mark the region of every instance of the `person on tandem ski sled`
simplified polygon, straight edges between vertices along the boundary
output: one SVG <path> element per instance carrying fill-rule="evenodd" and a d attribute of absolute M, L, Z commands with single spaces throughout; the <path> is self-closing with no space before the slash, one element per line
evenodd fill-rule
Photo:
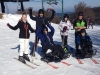
<path fill-rule="evenodd" d="M 45 24 L 43 28 L 43 25 L 38 27 L 36 33 L 36 34 L 41 41 L 42 49 L 42 51 L 44 55 L 41 59 L 42 61 L 49 62 L 54 62 L 52 61 L 56 62 L 61 60 L 65 57 L 65 55 L 64 57 L 65 53 L 62 47 L 62 46 L 54 43 L 53 40 L 54 31 L 55 31 L 53 27 L 49 24 L 49 25 L 46 26 Z M 48 27 L 50 30 L 50 32 L 48 32 Z M 50 51 L 50 52 L 47 51 L 51 50 Z M 69 55 L 66 56 L 67 58 L 68 56 Z"/>
<path fill-rule="evenodd" d="M 85 29 L 83 29 L 80 31 L 80 35 L 79 33 L 77 37 L 76 36 L 75 42 L 78 46 L 78 51 L 79 49 L 80 54 L 75 57 L 82 58 L 90 58 L 97 53 L 95 52 L 97 51 L 93 51 L 92 46 L 92 42 L 89 35 L 87 34 Z"/>

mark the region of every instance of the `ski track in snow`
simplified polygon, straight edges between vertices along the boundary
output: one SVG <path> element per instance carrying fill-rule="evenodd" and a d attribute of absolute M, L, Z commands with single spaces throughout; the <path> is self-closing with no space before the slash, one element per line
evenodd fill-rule
<path fill-rule="evenodd" d="M 37 52 L 36 56 L 38 57 L 37 61 L 35 58 L 34 62 L 36 62 L 36 63 L 41 65 L 39 67 L 38 65 L 36 69 L 32 69 L 17 61 L 12 58 L 17 57 L 18 57 L 19 43 L 19 30 L 14 31 L 8 28 L 6 24 L 9 23 L 14 26 L 16 25 L 21 16 L 22 15 L 16 15 L 18 14 L 14 15 L 10 14 L 7 15 L 5 14 L 3 19 L 0 19 L 0 35 L 1 33 L 0 38 L 0 75 L 100 75 L 100 64 L 94 64 L 93 61 L 92 61 L 88 58 L 80 60 L 84 63 L 83 64 L 79 64 L 77 60 L 73 57 L 71 57 L 65 60 L 62 60 L 72 65 L 68 66 L 67 66 L 61 63 L 56 63 L 52 62 L 51 64 L 55 65 L 55 66 L 59 67 L 58 69 L 54 69 L 45 63 L 41 61 L 40 60 L 40 54 L 39 56 Z M 95 27 L 94 25 L 94 29 L 87 29 L 87 33 L 90 35 L 93 42 L 93 46 L 98 50 L 97 54 L 94 56 L 92 57 L 95 59 L 100 63 L 100 58 L 99 60 L 100 56 L 100 26 L 96 25 Z M 57 25 L 52 23 L 52 25 L 55 29 L 55 33 L 53 38 L 54 38 L 55 43 L 61 44 L 61 39 L 59 30 Z M 68 44 L 72 47 L 74 48 L 75 47 L 74 40 L 74 30 L 70 30 L 69 33 L 68 40 Z M 30 38 L 30 48 L 31 50 L 34 40 L 34 33 L 31 33 Z M 28 15 L 28 20 L 32 27 L 35 28 L 35 21 L 32 21 L 29 17 Z M 39 42 L 38 48 L 38 52 L 42 51 L 41 50 L 41 45 Z M 34 64 L 33 66 L 35 66 Z"/>

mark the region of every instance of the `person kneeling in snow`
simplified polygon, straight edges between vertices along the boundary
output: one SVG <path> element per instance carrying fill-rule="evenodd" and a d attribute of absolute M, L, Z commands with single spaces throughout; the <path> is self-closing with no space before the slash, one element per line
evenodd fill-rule
<path fill-rule="evenodd" d="M 8 23 L 7 25 L 10 29 L 15 30 L 17 30 L 19 28 L 20 29 L 19 36 L 20 47 L 19 56 L 19 61 L 24 62 L 22 63 L 26 63 L 25 60 L 31 61 L 30 60 L 28 56 L 29 52 L 29 36 L 30 38 L 29 29 L 31 32 L 35 32 L 35 31 L 27 21 L 27 16 L 24 12 L 22 15 L 22 17 L 19 21 L 17 25 L 13 27 L 14 26 L 12 26 Z"/>
<path fill-rule="evenodd" d="M 50 59 L 48 59 L 48 53 L 47 52 L 49 48 L 52 52 L 51 53 L 58 56 L 60 61 L 63 58 L 64 52 L 62 48 L 61 45 L 57 45 L 53 42 L 53 35 L 54 35 L 54 32 L 55 31 L 54 28 L 51 25 L 47 25 L 47 27 L 45 26 L 43 27 L 43 26 L 40 26 L 37 28 L 37 30 L 36 30 L 36 34 L 41 41 L 41 44 L 42 44 L 42 51 L 44 54 L 44 57 L 40 59 L 46 61 L 47 62 L 54 60 L 52 56 L 52 59 L 51 58 Z M 48 28 L 52 31 L 48 32 Z M 47 28 L 47 27 L 49 27 Z"/>
<path fill-rule="evenodd" d="M 87 34 L 85 29 L 83 29 L 80 31 L 80 35 L 77 36 L 75 40 L 76 44 L 78 45 L 78 49 L 80 53 L 83 57 L 90 57 L 93 55 L 92 44 L 92 42 L 88 34 Z M 89 55 L 90 55 L 91 56 L 89 56 Z"/>

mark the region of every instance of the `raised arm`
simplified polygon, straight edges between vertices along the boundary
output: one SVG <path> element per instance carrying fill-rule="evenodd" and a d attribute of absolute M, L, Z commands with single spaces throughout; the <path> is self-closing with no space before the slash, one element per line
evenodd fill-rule
<path fill-rule="evenodd" d="M 19 28 L 19 24 L 20 24 L 19 22 L 16 26 L 12 27 L 14 26 L 11 26 L 8 22 L 7 25 L 10 29 L 15 30 L 17 30 Z"/>
<path fill-rule="evenodd" d="M 32 12 L 32 8 L 29 8 L 29 15 L 31 19 L 36 21 L 36 17 L 33 17 Z"/>
<path fill-rule="evenodd" d="M 55 12 L 52 8 L 51 12 L 52 10 L 52 14 L 51 17 L 47 18 L 46 17 L 47 21 L 49 21 L 53 20 L 55 13 Z"/>

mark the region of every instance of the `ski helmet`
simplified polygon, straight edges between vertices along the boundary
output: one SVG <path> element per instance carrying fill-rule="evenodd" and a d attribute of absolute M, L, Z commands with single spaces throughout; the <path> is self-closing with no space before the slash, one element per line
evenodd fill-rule
<path fill-rule="evenodd" d="M 81 29 L 80 33 L 86 33 L 86 30 L 85 29 Z"/>
<path fill-rule="evenodd" d="M 68 14 L 64 14 L 64 18 L 69 18 L 69 15 Z"/>
<path fill-rule="evenodd" d="M 78 15 L 79 16 L 84 16 L 83 12 L 79 12 Z"/>
<path fill-rule="evenodd" d="M 43 31 L 46 31 L 44 30 L 48 31 L 48 29 L 45 25 L 43 28 Z"/>
<path fill-rule="evenodd" d="M 39 9 L 38 14 L 44 14 L 44 10 L 43 9 Z"/>

